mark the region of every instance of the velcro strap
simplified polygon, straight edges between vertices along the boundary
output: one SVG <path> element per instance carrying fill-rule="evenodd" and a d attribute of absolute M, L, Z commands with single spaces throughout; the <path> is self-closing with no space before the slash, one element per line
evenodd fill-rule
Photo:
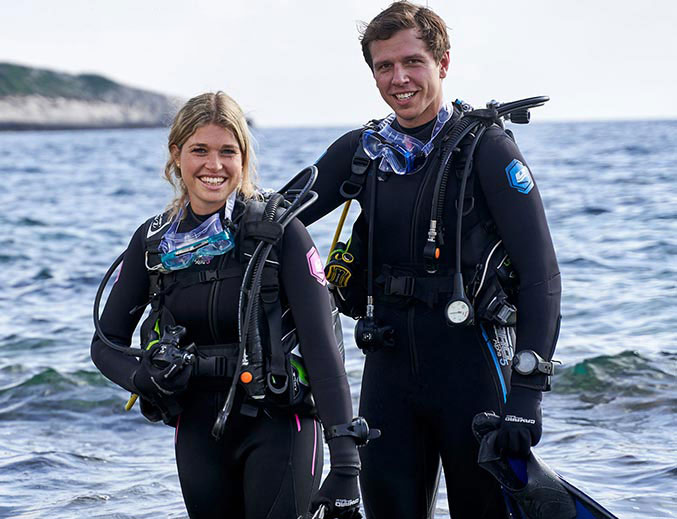
<path fill-rule="evenodd" d="M 245 235 L 250 239 L 263 241 L 267 243 L 274 244 L 282 237 L 284 231 L 282 225 L 278 222 L 261 220 L 263 221 L 252 221 L 244 223 L 245 229 Z"/>

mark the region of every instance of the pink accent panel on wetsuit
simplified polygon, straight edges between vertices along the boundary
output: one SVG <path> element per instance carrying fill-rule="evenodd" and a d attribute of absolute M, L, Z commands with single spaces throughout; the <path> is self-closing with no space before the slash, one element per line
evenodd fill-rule
<path fill-rule="evenodd" d="M 310 273 L 322 286 L 326 286 L 327 282 L 324 271 L 324 265 L 322 260 L 317 250 L 313 245 L 306 255 L 307 259 Z"/>
<path fill-rule="evenodd" d="M 314 445 L 312 461 L 311 470 L 311 475 L 314 476 L 315 474 L 315 466 L 317 451 L 317 427 L 318 425 L 316 421 L 314 421 Z"/>

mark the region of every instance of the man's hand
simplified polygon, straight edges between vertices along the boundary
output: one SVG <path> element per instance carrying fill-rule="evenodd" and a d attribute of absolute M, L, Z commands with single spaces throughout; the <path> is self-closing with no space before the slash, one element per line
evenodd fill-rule
<path fill-rule="evenodd" d="M 527 458 L 531 447 L 537 445 L 540 440 L 542 432 L 542 417 L 540 404 L 542 396 L 541 391 L 522 387 L 513 387 L 508 397 L 505 412 L 502 417 L 496 440 L 496 446 L 503 455 L 510 457 Z"/>

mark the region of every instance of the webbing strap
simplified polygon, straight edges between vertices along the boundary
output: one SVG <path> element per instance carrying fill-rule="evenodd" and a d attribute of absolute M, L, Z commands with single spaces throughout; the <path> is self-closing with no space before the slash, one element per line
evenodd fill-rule
<path fill-rule="evenodd" d="M 406 298 L 415 298 L 431 306 L 435 305 L 440 300 L 440 295 L 453 293 L 453 280 L 452 276 L 420 277 L 413 276 L 384 274 L 380 276 L 376 279 L 376 283 L 383 287 L 383 294 L 387 296 L 394 296 Z"/>
<path fill-rule="evenodd" d="M 220 281 L 228 278 L 237 277 L 242 274 L 242 266 L 231 267 L 219 269 L 198 271 L 192 271 L 187 269 L 169 273 L 164 275 L 167 287 L 171 286 L 177 286 L 186 287 L 202 283 Z"/>
<path fill-rule="evenodd" d="M 351 162 L 351 174 L 348 180 L 344 181 L 341 185 L 339 191 L 342 197 L 347 200 L 357 198 L 361 192 L 366 181 L 367 176 L 366 174 L 370 166 L 371 160 L 364 150 L 360 143 L 356 149 Z"/>
<path fill-rule="evenodd" d="M 197 377 L 222 377 L 232 378 L 235 374 L 238 355 L 238 343 L 229 344 L 201 346 L 197 347 L 199 352 L 193 365 L 193 375 Z"/>

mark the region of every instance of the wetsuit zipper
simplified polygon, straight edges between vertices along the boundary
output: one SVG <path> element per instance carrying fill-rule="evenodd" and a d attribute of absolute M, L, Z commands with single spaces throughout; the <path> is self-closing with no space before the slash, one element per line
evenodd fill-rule
<path fill-rule="evenodd" d="M 219 337 L 217 325 L 218 317 L 218 309 L 216 304 L 218 288 L 220 287 L 221 281 L 217 280 L 212 283 L 209 294 L 208 301 L 208 323 L 214 345 L 219 343 L 218 337 Z M 216 266 L 219 271 L 222 267 L 226 256 L 220 256 Z"/>
<path fill-rule="evenodd" d="M 415 306 L 411 305 L 408 310 L 408 322 L 407 326 L 409 343 L 410 347 L 410 355 L 412 375 L 415 377 L 419 377 L 419 370 L 417 354 L 416 349 L 414 328 Z"/>

